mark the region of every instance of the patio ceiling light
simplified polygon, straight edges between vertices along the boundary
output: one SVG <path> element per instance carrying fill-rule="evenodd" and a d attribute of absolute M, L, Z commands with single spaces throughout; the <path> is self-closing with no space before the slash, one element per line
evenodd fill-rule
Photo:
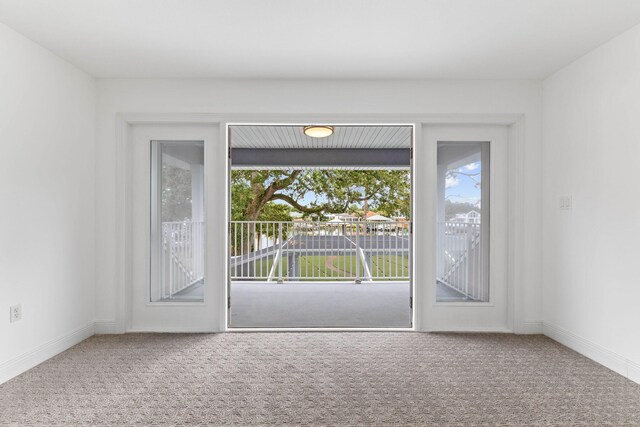
<path fill-rule="evenodd" d="M 334 128 L 331 126 L 325 126 L 311 125 L 304 127 L 304 132 L 307 136 L 315 138 L 323 138 L 332 135 Z"/>

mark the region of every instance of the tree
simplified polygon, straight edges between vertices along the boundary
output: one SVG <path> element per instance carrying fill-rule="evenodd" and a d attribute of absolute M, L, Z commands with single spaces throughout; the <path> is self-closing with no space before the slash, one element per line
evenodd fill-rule
<path fill-rule="evenodd" d="M 305 216 L 345 212 L 364 202 L 371 208 L 389 216 L 396 215 L 410 216 L 410 189 L 409 172 L 404 170 L 344 170 L 291 169 L 287 170 L 240 170 L 232 171 L 232 219 L 253 221 L 263 219 L 263 215 L 275 215 L 276 209 L 270 206 L 284 203 Z M 307 194 L 317 195 L 310 201 L 304 201 Z"/>
<path fill-rule="evenodd" d="M 251 191 L 248 183 L 243 180 L 232 180 L 232 190 L 231 217 L 232 221 L 246 221 L 245 212 L 247 207 L 251 202 Z M 268 227 L 258 225 L 246 224 L 239 227 L 244 227 L 243 233 L 247 233 L 248 243 L 244 239 L 239 242 L 235 239 L 232 239 L 232 253 L 237 254 L 246 253 L 252 250 L 255 242 L 253 242 L 253 233 L 259 242 L 262 235 L 266 235 L 273 238 L 277 237 L 279 229 L 274 226 Z M 273 202 L 269 202 L 264 205 L 257 218 L 258 221 L 280 221 L 287 222 L 291 220 L 291 207 L 285 204 L 278 204 Z M 231 225 L 230 233 L 238 232 L 237 226 Z M 234 247 L 237 243 L 238 247 Z"/>
<path fill-rule="evenodd" d="M 162 185 L 161 196 L 162 206 L 161 213 L 163 222 L 190 220 L 192 215 L 191 184 L 191 173 L 188 169 L 184 169 L 166 164 L 162 164 Z"/>
<path fill-rule="evenodd" d="M 253 220 L 246 217 L 246 208 L 250 205 L 252 193 L 248 184 L 242 180 L 232 181 L 232 190 L 231 217 L 232 221 L 238 221 Z M 288 205 L 271 202 L 266 203 L 255 220 L 260 221 L 291 221 L 291 207 Z"/>

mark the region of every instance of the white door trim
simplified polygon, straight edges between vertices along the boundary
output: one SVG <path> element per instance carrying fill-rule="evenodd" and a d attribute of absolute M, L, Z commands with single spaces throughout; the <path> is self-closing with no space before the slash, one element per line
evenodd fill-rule
<path fill-rule="evenodd" d="M 465 125 L 488 124 L 505 125 L 509 127 L 509 190 L 509 236 L 508 249 L 509 317 L 510 331 L 517 333 L 527 332 L 523 309 L 522 268 L 524 224 L 522 220 L 524 213 L 524 172 L 525 116 L 520 114 L 489 115 L 479 114 L 311 114 L 240 114 L 178 113 L 174 114 L 158 113 L 117 113 L 115 138 L 117 159 L 115 172 L 116 186 L 116 231 L 117 235 L 115 261 L 116 314 L 114 332 L 123 333 L 127 330 L 131 300 L 131 187 L 130 164 L 131 126 L 138 124 L 210 124 L 220 126 L 220 141 L 226 141 L 226 123 L 279 123 L 306 122 L 382 124 L 387 123 L 414 123 L 416 145 L 422 140 L 422 126 L 426 124 L 456 124 Z M 427 330 L 422 311 L 429 308 L 425 303 L 426 277 L 421 276 L 414 266 L 414 328 L 419 331 Z M 215 331 L 226 331 L 226 302 L 225 293 L 227 272 L 225 267 L 214 277 L 210 275 L 210 280 L 219 281 L 221 285 L 216 287 L 215 304 L 211 309 L 217 309 L 219 322 Z M 421 214 L 418 191 L 414 195 L 414 218 Z M 414 238 L 414 253 L 417 258 L 421 250 L 416 244 Z M 414 223 L 414 235 L 418 230 L 421 223 Z M 421 217 L 421 222 L 427 223 L 428 217 Z M 228 220 L 225 207 L 225 225 Z M 221 244 L 208 240 L 208 244 Z"/>
<path fill-rule="evenodd" d="M 489 238 L 489 276 L 489 302 L 437 302 L 436 295 L 435 253 L 437 253 L 435 220 L 438 201 L 433 197 L 423 201 L 424 205 L 424 218 L 429 218 L 431 226 L 420 235 L 424 262 L 422 275 L 427 281 L 423 289 L 428 292 L 424 301 L 426 317 L 423 329 L 429 331 L 483 331 L 506 332 L 513 331 L 513 325 L 509 319 L 509 290 L 510 282 L 507 277 L 508 267 L 508 224 L 509 220 L 508 203 L 508 127 L 500 125 L 425 125 L 426 133 L 416 157 L 431 165 L 435 165 L 439 143 L 458 142 L 487 142 L 490 146 L 490 178 L 488 182 L 490 196 L 488 200 L 490 213 L 488 217 L 490 224 L 488 232 L 483 239 Z M 420 183 L 425 192 L 436 191 L 437 179 L 434 167 L 430 167 L 420 178 Z M 487 200 L 483 200 L 483 224 L 487 225 L 484 210 Z M 487 183 L 483 182 L 483 190 Z"/>
<path fill-rule="evenodd" d="M 224 219 L 217 216 L 218 212 L 215 208 L 224 196 L 224 186 L 219 184 L 224 178 L 223 168 L 214 166 L 224 164 L 224 146 L 219 140 L 219 127 L 214 124 L 181 124 L 139 124 L 131 125 L 131 137 L 129 146 L 132 160 L 127 172 L 130 183 L 130 194 L 135 197 L 127 207 L 127 214 L 130 218 L 132 227 L 128 235 L 132 266 L 129 274 L 132 280 L 127 290 L 128 300 L 126 331 L 199 332 L 213 332 L 219 330 L 215 316 L 217 302 L 215 281 L 217 272 L 212 271 L 212 261 L 224 256 L 222 241 L 225 230 L 223 226 Z M 151 210 L 154 198 L 151 194 L 152 182 L 151 150 L 153 141 L 175 141 L 180 144 L 189 141 L 203 142 L 205 162 L 213 166 L 204 172 L 205 186 L 204 202 L 207 206 L 204 220 L 215 227 L 205 227 L 205 241 L 207 242 L 205 254 L 205 267 L 204 300 L 200 302 L 193 301 L 151 302 L 151 254 L 153 249 L 150 244 L 152 235 Z"/>

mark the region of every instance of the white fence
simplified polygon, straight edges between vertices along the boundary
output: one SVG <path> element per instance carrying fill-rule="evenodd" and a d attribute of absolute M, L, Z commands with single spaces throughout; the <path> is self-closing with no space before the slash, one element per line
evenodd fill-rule
<path fill-rule="evenodd" d="M 307 221 L 274 222 L 268 221 L 232 221 L 230 225 L 230 275 L 232 280 L 277 282 L 294 281 L 408 281 L 410 276 L 410 222 L 329 222 Z M 481 241 L 481 224 L 453 222 L 438 223 L 436 265 L 438 282 L 459 292 L 470 300 L 488 301 L 488 282 Z M 180 222 L 166 222 L 162 224 L 161 288 L 162 298 L 169 298 L 204 279 L 204 222 Z"/>
<path fill-rule="evenodd" d="M 438 282 L 455 290 L 462 294 L 468 299 L 482 301 L 488 301 L 488 281 L 486 277 L 487 270 L 485 266 L 481 241 L 481 224 L 477 223 L 447 222 L 438 223 L 437 232 L 436 276 Z"/>
<path fill-rule="evenodd" d="M 356 282 L 381 280 L 396 281 L 409 281 L 410 263 L 410 222 L 374 222 L 370 221 L 346 222 L 292 221 L 288 222 L 254 221 L 231 221 L 230 226 L 230 244 L 231 252 L 230 267 L 231 279 L 238 281 L 351 281 Z"/>
<path fill-rule="evenodd" d="M 203 280 L 204 276 L 204 222 L 162 222 L 161 290 L 162 298 L 170 298 L 182 290 Z"/>

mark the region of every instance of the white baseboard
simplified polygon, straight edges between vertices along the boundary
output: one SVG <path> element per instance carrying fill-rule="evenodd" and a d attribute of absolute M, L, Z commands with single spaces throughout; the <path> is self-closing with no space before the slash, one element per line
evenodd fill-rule
<path fill-rule="evenodd" d="M 621 375 L 635 382 L 640 383 L 640 365 L 620 355 L 578 335 L 559 327 L 545 322 L 543 325 L 543 334 L 556 341 L 593 360 Z"/>
<path fill-rule="evenodd" d="M 543 334 L 543 321 L 526 321 L 520 324 L 516 333 L 521 334 Z"/>
<path fill-rule="evenodd" d="M 155 327 L 146 329 L 145 328 L 137 329 L 129 329 L 124 333 L 165 333 L 188 334 L 192 333 L 197 334 L 206 334 L 219 333 L 219 331 L 203 330 L 188 328 L 166 327 Z M 261 327 L 260 331 L 265 332 Z"/>
<path fill-rule="evenodd" d="M 69 348 L 94 335 L 94 322 L 91 323 L 41 345 L 23 354 L 1 364 L 0 367 L 0 384 L 1 384 L 18 375 L 34 367 Z"/>
<path fill-rule="evenodd" d="M 640 384 L 640 364 L 638 364 L 633 362 L 629 362 L 628 374 L 628 378 L 633 381 Z"/>
<path fill-rule="evenodd" d="M 119 334 L 123 333 L 119 325 L 113 320 L 96 320 L 95 323 L 95 334 Z"/>
<path fill-rule="evenodd" d="M 640 365 L 616 353 L 564 329 L 548 323 L 536 322 L 523 322 L 521 333 L 529 333 L 533 334 L 541 332 L 552 339 L 595 361 L 635 382 L 640 384 Z M 113 321 L 104 321 L 92 322 L 67 334 L 43 344 L 38 347 L 0 365 L 0 384 L 1 384 L 88 338 L 96 333 L 101 334 L 109 334 L 120 333 L 118 325 Z M 506 330 L 491 330 L 491 332 L 511 332 Z M 477 330 L 476 332 L 489 332 L 489 330 Z M 181 332 L 183 331 L 170 330 L 170 332 Z M 464 332 L 470 332 L 466 328 Z"/>
<path fill-rule="evenodd" d="M 503 333 L 507 334 L 514 333 L 514 331 L 508 328 L 484 327 L 448 327 L 446 328 L 430 328 L 417 331 L 420 332 L 447 333 Z"/>

